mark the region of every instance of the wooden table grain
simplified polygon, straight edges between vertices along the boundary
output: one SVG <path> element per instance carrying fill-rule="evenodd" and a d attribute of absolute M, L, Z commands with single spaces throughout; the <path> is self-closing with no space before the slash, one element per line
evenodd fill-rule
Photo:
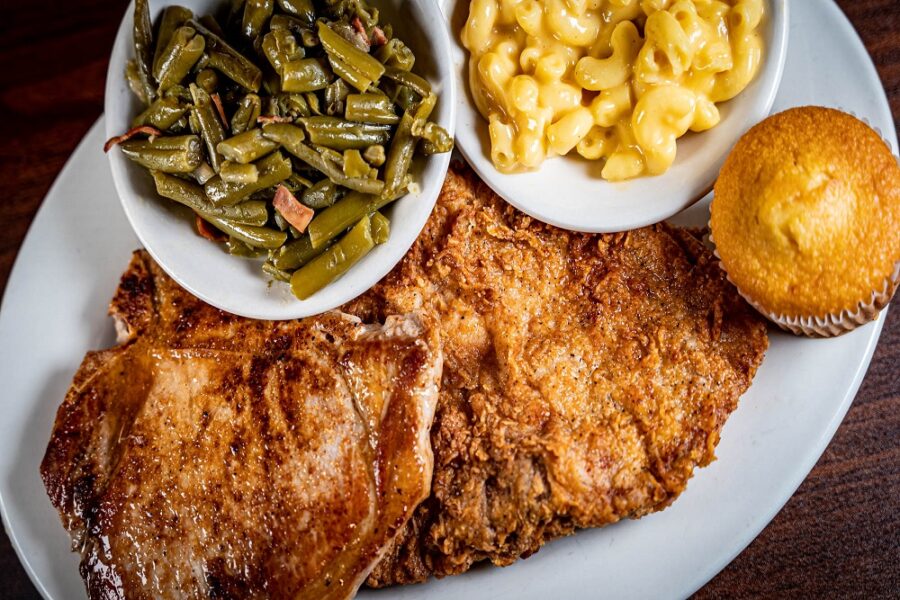
<path fill-rule="evenodd" d="M 900 306 L 890 311 L 872 363 L 850 411 L 820 461 L 784 508 L 752 544 L 695 596 L 699 598 L 812 597 L 896 597 L 900 591 L 900 376 Z M 117 25 L 127 5 L 124 0 L 71 0 L 67 2 L 20 2 L 8 4 L 0 21 L 0 197 L 0 295 L 5 289 L 9 273 L 29 226 L 53 180 L 90 126 L 102 112 L 105 71 Z M 900 116 L 900 0 L 838 0 L 871 53 L 889 98 L 896 125 Z M 12 599 L 38 598 L 4 533 L 0 537 L 0 597 Z M 828 0 L 793 0 L 803 2 L 823 2 Z"/>

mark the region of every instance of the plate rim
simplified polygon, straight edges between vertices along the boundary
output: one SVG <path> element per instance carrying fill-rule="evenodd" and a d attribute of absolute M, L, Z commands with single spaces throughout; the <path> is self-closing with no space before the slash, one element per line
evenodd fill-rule
<path fill-rule="evenodd" d="M 819 433 L 814 451 L 806 451 L 807 461 L 801 461 L 802 466 L 795 465 L 792 471 L 797 484 L 784 486 L 784 497 L 770 503 L 771 509 L 751 521 L 740 536 L 741 541 L 734 544 L 731 553 L 723 552 L 720 561 L 710 561 L 710 566 L 700 570 L 697 575 L 685 581 L 693 580 L 694 585 L 687 583 L 679 587 L 694 592 L 708 582 L 751 543 L 793 495 L 819 460 L 850 407 L 869 368 L 872 356 L 880 338 L 888 308 L 882 311 L 871 332 L 864 354 L 840 403 L 823 429 Z M 0 514 L 10 542 L 33 585 L 44 598 L 50 598 L 47 589 L 38 578 L 8 520 L 6 501 L 3 495 L 3 486 L 0 486 Z M 102 114 L 78 144 L 48 190 L 45 199 L 58 192 L 58 187 L 86 146 L 86 141 L 97 128 L 102 126 Z M 17 256 L 9 275 L 6 290 L 0 303 L 0 314 L 5 314 L 2 309 L 8 305 L 7 297 L 22 268 Z M 20 252 L 33 236 L 34 225 L 46 213 L 47 203 L 42 201 L 20 246 Z M 842 28 L 849 31 L 860 46 L 865 48 L 851 23 L 835 3 L 831 3 L 830 8 L 843 18 L 839 21 Z M 870 57 L 866 69 L 880 82 Z M 896 131 L 892 120 L 889 133 L 893 133 L 892 142 L 896 145 Z M 882 87 L 881 95 L 886 103 L 885 93 Z M 5 345 L 6 340 L 0 339 L 0 345 Z"/>

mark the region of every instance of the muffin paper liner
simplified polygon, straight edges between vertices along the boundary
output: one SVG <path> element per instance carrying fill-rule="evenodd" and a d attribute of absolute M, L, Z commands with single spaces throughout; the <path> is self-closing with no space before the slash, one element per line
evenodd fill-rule
<path fill-rule="evenodd" d="M 890 302 L 900 282 L 900 260 L 895 263 L 892 274 L 884 280 L 880 290 L 874 290 L 868 299 L 861 300 L 853 310 L 846 309 L 836 313 L 830 313 L 823 316 L 810 315 L 792 316 L 768 311 L 756 301 L 744 293 L 732 279 L 722 264 L 713 236 L 710 217 L 708 224 L 709 238 L 714 247 L 713 251 L 720 267 L 741 296 L 754 308 L 769 320 L 785 330 L 798 335 L 823 338 L 839 336 L 875 319 L 883 308 Z M 879 135 L 900 165 L 900 160 L 891 142 L 884 135 L 880 129 L 872 125 L 868 119 L 859 116 L 852 111 L 835 108 L 853 116 L 863 122 Z"/>

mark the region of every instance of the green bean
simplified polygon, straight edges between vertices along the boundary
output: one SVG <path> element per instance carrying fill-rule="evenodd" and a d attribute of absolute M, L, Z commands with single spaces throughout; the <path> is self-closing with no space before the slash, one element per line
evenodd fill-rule
<path fill-rule="evenodd" d="M 386 77 L 400 84 L 408 87 L 414 91 L 422 97 L 428 96 L 431 92 L 431 86 L 425 79 L 411 72 L 393 67 L 387 67 L 383 73 Z"/>
<path fill-rule="evenodd" d="M 217 207 L 211 203 L 200 186 L 188 181 L 156 171 L 151 171 L 158 194 L 186 206 L 198 214 L 224 218 L 247 225 L 262 226 L 268 221 L 268 210 L 265 201 L 247 201 L 235 206 Z"/>
<path fill-rule="evenodd" d="M 215 69 L 246 89 L 252 92 L 258 91 L 262 80 L 262 71 L 245 57 L 236 51 L 220 37 L 195 20 L 191 20 L 187 23 L 204 36 L 209 57 L 209 66 Z"/>
<path fill-rule="evenodd" d="M 169 98 L 173 98 L 179 100 L 180 102 L 190 104 L 193 100 L 188 88 L 179 84 L 171 87 L 164 93 L 164 97 Z"/>
<path fill-rule="evenodd" d="M 230 235 L 225 244 L 226 251 L 231 255 L 247 258 L 255 258 L 260 256 L 266 252 L 264 249 L 253 247 Z"/>
<path fill-rule="evenodd" d="M 349 177 L 367 177 L 371 169 L 369 165 L 363 158 L 358 149 L 349 149 L 344 151 L 343 156 L 343 173 Z"/>
<path fill-rule="evenodd" d="M 452 150 L 454 145 L 453 139 L 446 130 L 435 123 L 430 121 L 419 127 L 414 126 L 412 131 L 414 135 L 422 139 L 422 144 L 421 149 L 425 155 L 448 152 Z"/>
<path fill-rule="evenodd" d="M 287 62 L 282 65 L 281 74 L 282 90 L 288 92 L 308 92 L 323 89 L 330 83 L 332 77 L 321 59 L 311 58 Z"/>
<path fill-rule="evenodd" d="M 262 266 L 262 270 L 267 274 L 271 276 L 275 279 L 279 281 L 285 282 L 289 282 L 291 277 L 291 273 L 282 270 L 277 268 L 273 264 L 268 262 L 264 262 Z"/>
<path fill-rule="evenodd" d="M 324 209 L 333 205 L 336 201 L 338 192 L 336 183 L 327 178 L 321 180 L 305 190 L 304 190 L 300 199 L 303 204 L 316 210 Z"/>
<path fill-rule="evenodd" d="M 283 245 L 287 239 L 286 233 L 269 228 L 242 224 L 235 221 L 209 215 L 200 215 L 206 220 L 223 232 L 253 247 L 270 249 L 274 249 Z"/>
<path fill-rule="evenodd" d="M 324 97 L 325 95 L 325 113 L 331 116 L 342 115 L 345 111 L 345 101 L 349 94 L 350 90 L 346 83 L 343 79 L 338 78 L 325 88 Z"/>
<path fill-rule="evenodd" d="M 336 150 L 357 149 L 363 149 L 371 145 L 387 143 L 390 139 L 390 126 L 373 124 L 355 123 L 332 117 L 321 116 L 304 118 L 300 119 L 306 130 L 311 143 L 328 147 Z"/>
<path fill-rule="evenodd" d="M 180 101 L 174 97 L 161 97 L 156 100 L 150 105 L 132 121 L 132 126 L 151 125 L 161 130 L 169 130 L 187 111 L 187 107 L 182 105 Z"/>
<path fill-rule="evenodd" d="M 395 133 L 385 162 L 384 171 L 385 188 L 383 194 L 392 195 L 398 193 L 403 188 L 405 178 L 411 164 L 417 140 L 411 132 L 414 119 L 409 112 L 405 112 Z"/>
<path fill-rule="evenodd" d="M 158 29 L 153 60 L 151 64 L 155 66 L 160 59 L 160 56 L 168 45 L 175 31 L 180 27 L 193 18 L 193 12 L 183 6 L 171 5 L 164 8 Z"/>
<path fill-rule="evenodd" d="M 208 93 L 212 94 L 218 88 L 218 77 L 215 71 L 209 68 L 205 68 L 198 72 L 196 78 L 196 83 Z"/>
<path fill-rule="evenodd" d="M 293 61 L 303 59 L 305 55 L 303 48 L 298 46 L 295 38 L 288 30 L 282 29 L 269 31 L 263 38 L 261 47 L 264 54 L 275 71 L 280 75 L 283 64 Z"/>
<path fill-rule="evenodd" d="M 311 26 L 315 20 L 316 16 L 312 0 L 278 0 L 278 4 L 284 12 L 300 19 L 308 25 Z"/>
<path fill-rule="evenodd" d="M 151 76 L 153 53 L 153 42 L 152 25 L 149 8 L 149 0 L 135 0 L 133 27 L 133 44 L 136 63 L 136 70 L 146 104 L 151 102 L 156 98 L 156 93 L 151 83 Z"/>
<path fill-rule="evenodd" d="M 274 0 L 246 0 L 244 7 L 241 30 L 244 36 L 252 42 L 260 35 L 267 22 L 272 15 L 274 7 Z"/>
<path fill-rule="evenodd" d="M 346 40 L 320 20 L 318 24 L 318 32 L 320 41 L 336 74 L 358 90 L 362 92 L 366 91 L 372 83 L 378 80 L 385 71 L 385 66 L 372 56 L 361 50 Z"/>
<path fill-rule="evenodd" d="M 258 170 L 258 180 L 254 183 L 239 184 L 224 182 L 220 176 L 216 176 L 207 182 L 204 187 L 206 194 L 213 204 L 217 206 L 230 206 L 242 201 L 254 193 L 275 185 L 288 178 L 291 174 L 291 163 L 278 152 L 274 152 L 254 164 Z"/>
<path fill-rule="evenodd" d="M 250 163 L 272 152 L 278 148 L 278 144 L 264 137 L 261 129 L 257 127 L 244 132 L 220 142 L 216 149 L 222 156 L 230 161 L 245 164 Z"/>
<path fill-rule="evenodd" d="M 396 88 L 396 92 L 392 99 L 402 111 L 406 111 L 413 110 L 417 104 L 417 100 L 421 97 L 409 87 L 405 85 L 398 85 Z"/>
<path fill-rule="evenodd" d="M 363 157 L 368 163 L 374 167 L 379 167 L 383 165 L 386 159 L 384 146 L 380 145 L 375 145 L 367 148 L 363 153 Z"/>
<path fill-rule="evenodd" d="M 384 64 L 389 67 L 393 67 L 405 71 L 411 71 L 414 65 L 415 57 L 413 53 L 402 41 L 397 38 L 392 38 L 375 52 L 375 57 Z"/>
<path fill-rule="evenodd" d="M 376 211 L 370 216 L 371 223 L 372 237 L 375 244 L 380 244 L 384 243 L 389 239 L 390 231 L 390 222 L 388 218 L 383 215 L 380 211 Z"/>
<path fill-rule="evenodd" d="M 148 105 L 150 103 L 150 99 L 148 98 L 139 72 L 138 61 L 134 59 L 126 61 L 125 75 L 128 85 L 131 90 L 144 105 Z"/>
<path fill-rule="evenodd" d="M 416 107 L 413 116 L 416 121 L 422 123 L 429 118 L 436 105 L 437 97 L 434 93 L 430 93 L 423 97 Z"/>
<path fill-rule="evenodd" d="M 212 105 L 209 94 L 204 90 L 195 84 L 190 84 L 190 90 L 194 103 L 192 114 L 195 119 L 200 134 L 206 145 L 211 165 L 214 170 L 218 172 L 222 159 L 216 148 L 219 143 L 224 140 L 225 136 L 224 128 L 218 117 L 216 110 Z"/>
<path fill-rule="evenodd" d="M 216 175 L 216 173 L 208 163 L 203 162 L 198 167 L 191 175 L 200 185 L 204 185 L 207 181 Z"/>
<path fill-rule="evenodd" d="M 231 130 L 233 135 L 239 134 L 256 126 L 257 120 L 261 113 L 261 100 L 259 96 L 251 93 L 244 96 L 239 103 L 231 120 Z"/>
<path fill-rule="evenodd" d="M 349 121 L 368 123 L 387 124 L 391 125 L 398 123 L 400 119 L 394 110 L 394 105 L 387 96 L 380 94 L 351 94 L 346 97 L 345 118 Z"/>
<path fill-rule="evenodd" d="M 296 297 L 302 300 L 306 299 L 333 281 L 348 270 L 374 247 L 368 216 L 364 216 L 344 237 L 320 255 L 294 272 L 291 278 L 291 288 Z"/>
<path fill-rule="evenodd" d="M 310 147 L 303 143 L 304 137 L 301 129 L 293 125 L 281 124 L 268 124 L 263 126 L 263 135 L 268 138 L 279 143 L 286 151 L 325 175 L 337 184 L 359 192 L 376 195 L 382 192 L 384 185 L 382 181 L 364 178 L 349 178 L 344 176 L 343 172 L 324 160 L 320 154 Z"/>
<path fill-rule="evenodd" d="M 364 194 L 357 192 L 350 192 L 342 199 L 327 209 L 317 212 L 307 229 L 313 246 L 317 248 L 321 247 L 359 220 L 365 216 L 381 208 L 395 199 Z"/>
<path fill-rule="evenodd" d="M 146 140 L 132 139 L 120 144 L 122 152 L 131 160 L 149 169 L 170 173 L 191 173 L 201 164 L 202 160 L 200 142 L 196 136 L 191 135 L 172 137 L 158 137 L 152 140 Z"/>
<path fill-rule="evenodd" d="M 258 182 L 258 170 L 256 166 L 252 164 L 246 164 L 236 163 L 226 159 L 221 165 L 219 174 L 223 181 L 227 183 L 235 183 L 239 184 L 254 183 Z"/>
<path fill-rule="evenodd" d="M 320 108 L 319 98 L 318 94 L 312 92 L 308 92 L 303 95 L 311 112 L 315 115 L 321 116 L 322 112 Z"/>
<path fill-rule="evenodd" d="M 302 266 L 323 252 L 328 247 L 313 248 L 309 236 L 304 234 L 297 239 L 289 242 L 274 252 L 271 258 L 272 263 L 276 268 L 289 271 L 294 270 Z"/>
<path fill-rule="evenodd" d="M 169 88 L 179 83 L 184 79 L 200 58 L 205 48 L 205 39 L 192 28 L 184 25 L 175 31 L 167 47 L 160 55 L 159 60 L 154 66 L 153 74 L 159 84 L 159 94 L 163 93 Z"/>
<path fill-rule="evenodd" d="M 304 40 L 304 33 L 308 34 L 312 33 L 310 29 L 314 21 L 314 19 L 307 22 L 299 18 L 283 14 L 276 14 L 270 20 L 269 25 L 270 31 L 279 30 L 286 30 L 296 35 L 301 35 L 301 42 L 304 47 L 311 47 L 318 44 L 317 38 L 313 44 L 306 43 L 309 40 Z"/>

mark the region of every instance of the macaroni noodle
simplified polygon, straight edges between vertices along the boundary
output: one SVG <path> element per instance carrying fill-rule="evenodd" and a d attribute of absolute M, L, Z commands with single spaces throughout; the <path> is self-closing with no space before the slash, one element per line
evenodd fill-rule
<path fill-rule="evenodd" d="M 587 159 L 605 161 L 600 175 L 610 181 L 666 172 L 676 158 L 677 139 L 689 131 L 701 132 L 715 126 L 721 118 L 716 104 L 738 95 L 754 77 L 761 63 L 762 43 L 758 29 L 765 12 L 764 0 L 471 0 L 469 15 L 461 35 L 463 45 L 470 51 L 469 72 L 470 86 L 478 111 L 488 120 L 492 161 L 502 173 L 537 168 L 546 157 L 576 152 Z"/>

